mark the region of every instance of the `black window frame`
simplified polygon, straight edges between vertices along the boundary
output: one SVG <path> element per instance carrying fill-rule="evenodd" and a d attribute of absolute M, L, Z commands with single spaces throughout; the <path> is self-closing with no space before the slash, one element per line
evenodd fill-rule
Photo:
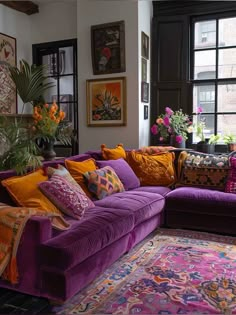
<path fill-rule="evenodd" d="M 221 84 L 236 84 L 236 76 L 231 78 L 218 78 L 218 73 L 219 51 L 223 49 L 229 49 L 236 48 L 236 44 L 229 46 L 218 46 L 219 36 L 219 20 L 222 19 L 232 18 L 236 18 L 236 10 L 229 12 L 220 12 L 213 14 L 208 14 L 196 16 L 192 16 L 190 22 L 190 81 L 192 85 L 192 96 L 193 92 L 194 86 L 211 85 L 215 86 L 215 106 L 214 112 L 204 112 L 204 116 L 210 115 L 214 115 L 214 134 L 217 134 L 218 130 L 217 119 L 218 115 L 235 115 L 236 119 L 236 108 L 233 112 L 226 111 L 228 112 L 218 111 L 218 86 Z M 209 51 L 214 49 L 216 52 L 216 58 L 215 79 L 194 79 L 194 61 L 195 63 L 194 56 L 196 51 Z M 208 21 L 210 20 L 216 20 L 216 43 L 215 47 L 204 48 L 200 48 L 194 49 L 195 34 L 195 23 L 199 22 Z M 196 115 L 196 112 L 192 112 L 193 117 Z M 192 111 L 193 111 L 193 96 L 192 98 Z"/>

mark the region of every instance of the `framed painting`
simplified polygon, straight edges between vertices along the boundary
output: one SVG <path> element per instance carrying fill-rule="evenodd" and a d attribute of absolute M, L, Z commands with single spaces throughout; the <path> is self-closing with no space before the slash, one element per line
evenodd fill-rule
<path fill-rule="evenodd" d="M 126 77 L 118 77 L 116 78 L 103 79 L 93 80 L 87 80 L 86 84 L 87 100 L 87 122 L 88 126 L 97 126 L 95 127 L 104 126 L 122 126 L 126 125 Z"/>
<path fill-rule="evenodd" d="M 91 50 L 92 56 L 93 74 L 105 74 L 114 73 L 125 72 L 125 25 L 124 21 L 117 21 L 119 22 L 108 23 L 99 25 L 91 26 Z"/>
<path fill-rule="evenodd" d="M 141 62 L 142 60 L 142 71 L 141 75 L 142 77 L 142 81 L 146 82 L 147 80 L 147 60 L 143 58 L 142 58 Z"/>
<path fill-rule="evenodd" d="M 145 82 L 142 82 L 141 85 L 141 101 L 147 103 L 149 102 L 149 83 Z"/>
<path fill-rule="evenodd" d="M 148 35 L 146 35 L 143 31 L 141 34 L 141 53 L 142 57 L 146 58 L 144 59 L 149 59 L 149 39 Z"/>
<path fill-rule="evenodd" d="M 10 76 L 9 66 L 16 66 L 16 39 L 12 37 L 2 33 L 0 33 L 0 114 L 13 114 L 17 113 L 17 99 L 16 88 Z"/>

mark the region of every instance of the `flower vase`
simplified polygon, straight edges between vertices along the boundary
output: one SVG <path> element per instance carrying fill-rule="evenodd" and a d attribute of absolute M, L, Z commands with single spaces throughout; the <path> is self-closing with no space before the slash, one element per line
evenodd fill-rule
<path fill-rule="evenodd" d="M 44 160 L 53 160 L 56 156 L 56 152 L 54 150 L 54 146 L 55 140 L 53 139 L 49 139 L 47 140 L 43 140 L 43 144 L 41 152 L 42 157 L 43 155 Z"/>
<path fill-rule="evenodd" d="M 176 148 L 180 148 L 184 149 L 186 147 L 186 143 L 184 139 L 182 139 L 182 141 L 180 143 L 176 141 L 176 137 L 175 135 L 171 135 L 170 138 L 170 146 L 172 146 Z"/>

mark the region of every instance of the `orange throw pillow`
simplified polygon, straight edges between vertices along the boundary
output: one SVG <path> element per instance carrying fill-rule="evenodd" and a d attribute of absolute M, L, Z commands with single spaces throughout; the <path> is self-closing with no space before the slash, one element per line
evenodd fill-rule
<path fill-rule="evenodd" d="M 49 212 L 61 214 L 61 213 L 43 194 L 39 189 L 38 186 L 39 183 L 48 180 L 48 176 L 45 175 L 43 169 L 40 169 L 36 171 L 23 176 L 17 176 L 6 179 L 1 182 L 6 188 L 9 193 L 19 206 L 43 210 Z"/>
<path fill-rule="evenodd" d="M 173 184 L 176 180 L 176 176 L 174 167 L 173 162 L 174 162 L 175 154 L 169 152 L 161 154 L 155 155 L 149 155 L 133 151 L 127 153 L 127 161 L 133 170 L 140 181 L 141 186 L 169 186 Z"/>
<path fill-rule="evenodd" d="M 119 144 L 115 147 L 117 148 L 112 149 L 106 148 L 106 146 L 107 145 L 103 144 L 101 146 L 102 155 L 105 160 L 115 160 L 121 158 L 126 159 L 126 153 L 124 149 L 122 144 Z"/>
<path fill-rule="evenodd" d="M 96 170 L 96 166 L 95 161 L 94 159 L 89 159 L 81 162 L 77 162 L 69 160 L 65 160 L 65 163 L 66 167 L 70 173 L 71 175 L 75 180 L 81 187 L 86 194 L 87 196 L 91 198 L 93 196 L 91 192 L 88 189 L 83 174 L 89 171 L 93 171 Z"/>

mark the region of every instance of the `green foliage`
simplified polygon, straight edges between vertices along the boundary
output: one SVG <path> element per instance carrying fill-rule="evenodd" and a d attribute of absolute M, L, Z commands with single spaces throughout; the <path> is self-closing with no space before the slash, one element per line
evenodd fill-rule
<path fill-rule="evenodd" d="M 16 86 L 17 92 L 24 104 L 29 102 L 32 103 L 39 100 L 43 101 L 42 96 L 47 89 L 48 89 L 55 85 L 51 83 L 45 83 L 46 78 L 45 73 L 47 66 L 43 65 L 38 66 L 34 65 L 30 65 L 24 60 L 20 60 L 20 68 L 14 67 L 9 67 L 10 74 L 12 79 Z"/>
<path fill-rule="evenodd" d="M 19 122 L 15 119 L 13 122 L 9 122 L 8 118 L 4 117 L 1 117 L 0 122 L 0 137 L 5 143 L 6 149 L 4 153 L 0 157 L 0 170 L 15 169 L 17 173 L 22 174 L 27 171 L 27 165 L 34 169 L 41 165 L 41 162 L 38 156 L 39 155 L 39 151 L 34 139 L 29 131 L 26 126 Z"/>
<path fill-rule="evenodd" d="M 224 135 L 223 139 L 225 143 L 226 144 L 235 143 L 236 141 L 236 136 L 232 134 L 227 134 L 229 135 Z"/>
<path fill-rule="evenodd" d="M 216 135 L 212 134 L 209 139 L 208 143 L 211 144 L 216 144 L 221 138 L 221 136 L 220 135 Z"/>

